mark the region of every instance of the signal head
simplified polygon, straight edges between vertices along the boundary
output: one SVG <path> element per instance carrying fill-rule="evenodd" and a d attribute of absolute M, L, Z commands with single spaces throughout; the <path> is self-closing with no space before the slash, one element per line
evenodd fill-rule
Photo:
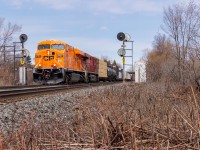
<path fill-rule="evenodd" d="M 21 42 L 22 43 L 26 42 L 28 38 L 26 34 L 21 34 L 19 38 Z"/>
<path fill-rule="evenodd" d="M 124 41 L 125 37 L 125 34 L 123 32 L 119 32 L 117 35 L 117 39 L 120 41 Z"/>

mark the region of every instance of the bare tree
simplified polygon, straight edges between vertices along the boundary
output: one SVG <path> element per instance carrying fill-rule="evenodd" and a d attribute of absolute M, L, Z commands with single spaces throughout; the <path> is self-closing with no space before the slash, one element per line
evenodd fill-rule
<path fill-rule="evenodd" d="M 154 35 L 153 48 L 157 53 L 163 54 L 163 53 L 167 55 L 167 56 L 171 55 L 172 51 L 172 46 L 173 46 L 169 38 L 167 38 L 165 34 L 158 33 L 155 37 Z"/>
<path fill-rule="evenodd" d="M 200 29 L 200 7 L 192 1 L 191 1 L 185 5 L 183 4 L 177 4 L 164 9 L 164 23 L 162 27 L 162 28 L 165 32 L 172 40 L 174 45 L 175 55 L 177 61 L 178 67 L 178 74 L 179 78 L 178 79 L 183 83 L 185 83 L 186 76 L 187 64 L 186 64 L 189 59 L 189 53 L 192 47 L 195 40 L 199 37 Z"/>
<path fill-rule="evenodd" d="M 0 72 L 2 72 L 4 73 L 0 75 L 0 85 L 12 84 L 11 81 L 13 81 L 13 58 L 10 56 L 14 54 L 12 53 L 11 55 L 10 49 L 9 47 L 4 47 L 7 46 L 13 46 L 13 43 L 12 43 L 16 34 L 17 34 L 21 31 L 21 27 L 16 24 L 13 24 L 9 22 L 7 23 L 4 18 L 0 18 Z"/>
<path fill-rule="evenodd" d="M 21 27 L 16 24 L 11 24 L 9 21 L 6 25 L 5 19 L 1 18 L 0 19 L 0 55 L 1 59 L 3 56 L 5 61 L 5 56 L 7 52 L 6 51 L 7 47 L 5 50 L 5 47 L 2 47 L 8 45 L 12 45 L 13 39 L 15 35 L 16 34 L 17 34 L 21 31 Z"/>
<path fill-rule="evenodd" d="M 16 24 L 13 24 L 9 22 L 7 24 L 5 23 L 5 19 L 1 18 L 0 19 L 0 45 L 2 46 L 8 44 L 10 44 L 11 43 L 13 39 L 15 34 L 19 33 L 21 31 L 21 27 Z"/>
<path fill-rule="evenodd" d="M 159 32 L 154 38 L 153 45 L 153 50 L 147 53 L 146 59 L 147 63 L 147 76 L 149 81 L 153 81 L 170 80 L 170 78 L 174 78 L 173 74 L 172 73 L 174 64 L 173 65 L 170 63 L 174 63 L 173 59 L 172 60 L 173 52 L 172 50 L 173 46 L 169 39 L 163 34 L 162 36 Z"/>

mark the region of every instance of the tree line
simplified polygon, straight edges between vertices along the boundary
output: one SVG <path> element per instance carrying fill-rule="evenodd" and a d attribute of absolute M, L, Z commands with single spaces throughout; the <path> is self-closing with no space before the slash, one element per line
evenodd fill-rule
<path fill-rule="evenodd" d="M 189 1 L 188 3 L 181 3 L 172 5 L 164 8 L 163 19 L 163 24 L 161 25 L 162 33 L 157 33 L 154 38 L 153 45 L 153 49 L 147 53 L 146 59 L 147 63 L 147 77 L 149 81 L 162 81 L 166 82 L 167 81 L 178 82 L 184 84 L 189 84 L 194 82 L 200 75 L 200 6 L 193 1 Z"/>

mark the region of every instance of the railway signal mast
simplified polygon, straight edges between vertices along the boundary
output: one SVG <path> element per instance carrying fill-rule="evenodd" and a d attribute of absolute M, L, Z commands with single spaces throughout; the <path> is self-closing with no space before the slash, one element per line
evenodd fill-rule
<path fill-rule="evenodd" d="M 131 80 L 133 80 L 133 72 L 134 72 L 133 70 L 133 41 L 130 41 L 131 38 L 129 34 L 121 32 L 120 31 L 117 35 L 117 38 L 118 40 L 123 42 L 123 44 L 122 44 L 120 49 L 118 50 L 118 54 L 121 58 L 122 56 L 123 69 L 122 77 L 123 79 L 123 83 L 125 80 L 125 65 L 127 65 L 132 66 L 132 75 Z M 132 64 L 125 64 L 125 57 L 132 57 Z M 132 46 L 132 48 L 130 49 L 128 49 L 126 48 L 126 44 L 125 43 L 127 42 L 131 42 Z M 132 54 L 131 52 L 132 55 L 128 56 L 126 54 L 126 50 L 130 50 L 131 50 Z"/>
<path fill-rule="evenodd" d="M 25 85 L 27 81 L 27 76 L 25 63 L 27 55 L 28 50 L 24 48 L 24 42 L 26 42 L 28 38 L 26 34 L 21 34 L 19 38 L 21 43 L 22 43 L 22 47 L 21 54 L 22 55 L 21 60 L 21 67 L 19 67 L 19 84 Z"/>
<path fill-rule="evenodd" d="M 26 42 L 28 38 L 26 34 L 21 34 L 19 38 L 22 44 L 22 51 L 21 55 L 22 53 L 21 65 L 24 65 L 26 56 L 25 57 L 25 53 L 26 49 L 24 49 L 24 42 Z"/>

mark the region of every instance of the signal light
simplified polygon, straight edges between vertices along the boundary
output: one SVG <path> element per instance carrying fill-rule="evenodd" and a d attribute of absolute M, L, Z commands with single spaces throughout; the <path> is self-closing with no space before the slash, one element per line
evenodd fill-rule
<path fill-rule="evenodd" d="M 125 39 L 125 34 L 123 32 L 119 32 L 117 35 L 117 39 L 120 41 L 124 41 Z"/>
<path fill-rule="evenodd" d="M 26 34 L 21 34 L 19 38 L 21 42 L 22 43 L 26 42 L 28 38 Z"/>

